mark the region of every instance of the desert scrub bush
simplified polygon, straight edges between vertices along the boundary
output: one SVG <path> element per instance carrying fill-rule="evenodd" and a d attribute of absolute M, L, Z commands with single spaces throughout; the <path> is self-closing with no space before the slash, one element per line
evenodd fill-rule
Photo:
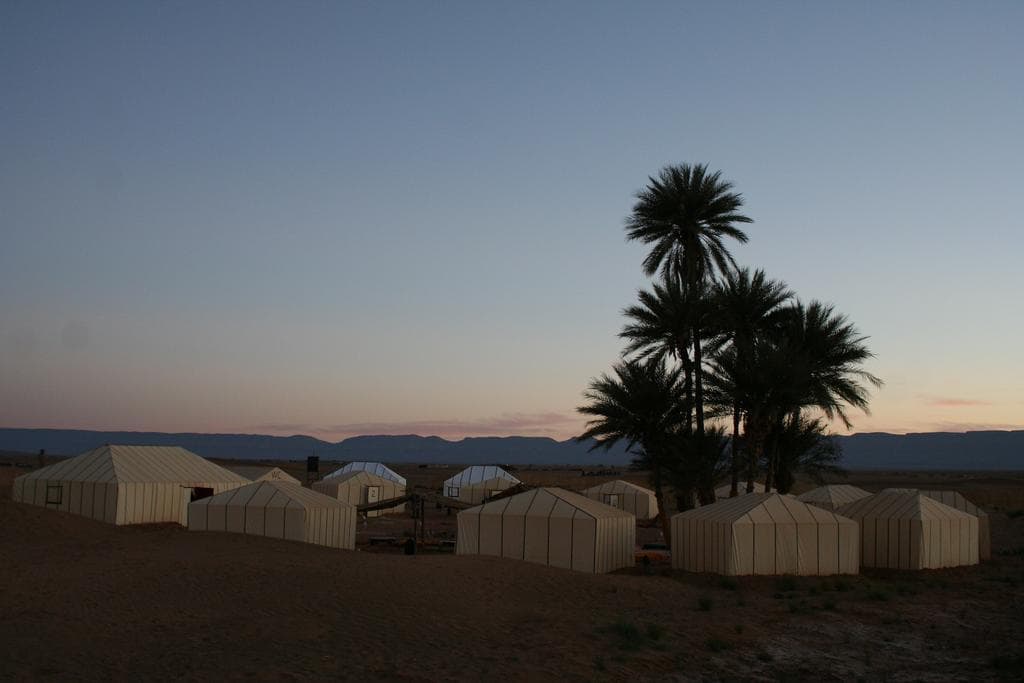
<path fill-rule="evenodd" d="M 873 587 L 867 592 L 866 597 L 870 600 L 884 602 L 891 600 L 891 595 L 884 588 Z"/>
<path fill-rule="evenodd" d="M 1015 510 L 1010 510 L 1006 512 L 1007 517 L 1011 519 L 1016 519 L 1020 517 L 1024 516 L 1024 509 L 1013 509 Z"/>
<path fill-rule="evenodd" d="M 638 627 L 634 624 L 624 619 L 619 619 L 611 624 L 608 630 L 616 638 L 619 648 L 625 650 L 636 650 L 643 646 L 645 638 Z"/>
<path fill-rule="evenodd" d="M 828 611 L 837 611 L 837 602 L 834 598 L 830 597 L 823 600 L 822 605 L 822 609 Z"/>
<path fill-rule="evenodd" d="M 697 606 L 699 611 L 711 611 L 713 604 L 713 600 L 709 597 L 703 596 L 698 599 Z"/>
<path fill-rule="evenodd" d="M 711 637 L 706 640 L 706 648 L 713 652 L 720 652 L 731 649 L 731 644 L 723 639 L 716 637 Z"/>
<path fill-rule="evenodd" d="M 645 631 L 648 639 L 655 642 L 660 641 L 666 636 L 666 630 L 662 625 L 655 623 L 647 623 Z"/>
<path fill-rule="evenodd" d="M 759 661 L 767 663 L 773 661 L 774 657 L 770 653 L 763 651 L 758 652 L 756 656 Z"/>
<path fill-rule="evenodd" d="M 737 591 L 739 585 L 737 579 L 730 577 L 724 577 L 720 579 L 719 584 L 720 588 L 726 590 Z"/>

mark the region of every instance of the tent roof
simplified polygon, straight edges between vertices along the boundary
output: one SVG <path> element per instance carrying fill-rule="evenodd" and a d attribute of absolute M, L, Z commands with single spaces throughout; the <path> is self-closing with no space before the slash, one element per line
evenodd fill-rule
<path fill-rule="evenodd" d="M 278 467 L 272 466 L 231 466 L 224 469 L 226 469 L 254 481 L 276 470 L 289 478 L 287 481 L 296 479 Z"/>
<path fill-rule="evenodd" d="M 680 513 L 675 517 L 685 516 L 696 519 L 707 519 L 725 523 L 735 523 L 746 518 L 763 522 L 792 523 L 836 522 L 854 524 L 852 520 L 803 502 L 790 495 L 775 493 L 750 493 L 726 499 L 688 511 Z"/>
<path fill-rule="evenodd" d="M 837 509 L 837 513 L 848 517 L 874 519 L 944 519 L 968 517 L 973 516 L 943 504 L 915 490 L 900 491 L 896 490 L 886 490 L 845 505 Z"/>
<path fill-rule="evenodd" d="M 31 479 L 75 481 L 151 483 L 224 483 L 249 483 L 249 479 L 223 468 L 181 447 L 118 445 L 106 445 L 24 475 Z"/>
<path fill-rule="evenodd" d="M 653 491 L 624 480 L 615 480 L 607 482 L 585 489 L 582 493 L 585 495 L 589 493 L 624 493 L 628 492 L 652 496 L 656 495 Z"/>
<path fill-rule="evenodd" d="M 300 507 L 307 510 L 318 508 L 349 508 L 353 506 L 312 490 L 305 488 L 298 484 L 279 481 L 259 481 L 193 502 L 189 505 L 257 505 L 263 507 Z"/>
<path fill-rule="evenodd" d="M 485 466 L 475 465 L 466 468 L 458 474 L 450 478 L 444 482 L 444 487 L 452 486 L 457 487 L 468 486 L 495 479 L 504 479 L 510 481 L 514 484 L 520 483 L 520 480 L 510 474 L 502 468 L 498 466 Z"/>
<path fill-rule="evenodd" d="M 555 487 L 542 487 L 490 502 L 463 511 L 458 514 L 491 514 L 503 513 L 528 515 L 533 510 L 541 509 L 550 512 L 557 503 L 561 502 L 595 519 L 633 517 L 632 513 L 603 504 L 579 494 Z"/>
<path fill-rule="evenodd" d="M 406 479 L 382 463 L 357 461 L 348 463 L 339 469 L 323 478 L 328 479 L 335 477 L 342 476 L 353 471 L 366 471 L 376 475 L 396 482 L 404 486 L 407 484 Z"/>
<path fill-rule="evenodd" d="M 385 483 L 389 483 L 401 486 L 405 486 L 400 483 L 382 476 L 379 476 L 371 472 L 363 470 L 354 470 L 335 476 L 327 477 L 321 482 L 326 483 L 335 483 L 340 484 L 352 480 L 358 480 L 367 485 L 379 485 Z"/>
<path fill-rule="evenodd" d="M 842 484 L 838 485 L 823 485 L 797 496 L 798 500 L 805 502 L 823 502 L 838 506 L 853 502 L 861 498 L 873 495 L 869 492 L 856 486 Z"/>

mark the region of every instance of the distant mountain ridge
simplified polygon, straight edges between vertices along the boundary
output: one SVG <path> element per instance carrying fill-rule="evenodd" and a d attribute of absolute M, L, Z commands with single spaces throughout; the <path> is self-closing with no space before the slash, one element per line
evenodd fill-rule
<path fill-rule="evenodd" d="M 51 454 L 74 455 L 107 443 L 146 445 L 179 445 L 205 457 L 228 459 L 265 459 L 298 460 L 314 454 L 325 460 L 469 464 L 598 465 L 626 466 L 632 459 L 623 447 L 590 450 L 592 443 L 577 443 L 573 440 L 559 441 L 545 437 L 471 437 L 454 442 L 435 436 L 356 436 L 334 443 L 303 435 L 285 437 L 264 435 L 141 432 L 115 432 L 80 430 L 0 428 L 0 450 L 35 452 L 42 448 Z M 835 437 L 842 447 L 844 466 L 851 469 L 1024 470 L 1024 431 L 978 431 L 961 433 L 938 432 L 900 435 L 881 433 L 868 433 Z"/>

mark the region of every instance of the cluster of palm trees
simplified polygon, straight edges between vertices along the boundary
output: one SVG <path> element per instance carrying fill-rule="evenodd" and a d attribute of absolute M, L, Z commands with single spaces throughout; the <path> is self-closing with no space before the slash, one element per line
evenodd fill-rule
<path fill-rule="evenodd" d="M 639 467 L 649 470 L 668 538 L 665 489 L 672 488 L 679 511 L 714 502 L 716 483 L 729 476 L 731 495 L 753 491 L 755 481 L 763 476 L 766 490 L 788 491 L 801 471 L 817 479 L 837 470 L 838 450 L 827 430 L 835 419 L 850 427 L 849 409 L 868 410 L 868 388 L 882 383 L 862 366 L 872 355 L 855 327 L 831 306 L 815 301 L 805 304 L 781 281 L 770 279 L 763 271 L 737 267 L 726 241 L 747 242 L 747 235 L 739 226 L 753 222 L 740 212 L 744 201 L 731 184 L 702 164 L 664 167 L 639 194 L 626 224 L 628 238 L 651 246 L 642 268 L 653 279 L 650 290 L 640 290 L 637 303 L 623 311 L 627 321 L 620 335 L 627 343 L 621 360 L 608 372 L 591 381 L 579 411 L 590 418 L 580 440 L 593 439 L 597 448 L 625 442 Z"/>

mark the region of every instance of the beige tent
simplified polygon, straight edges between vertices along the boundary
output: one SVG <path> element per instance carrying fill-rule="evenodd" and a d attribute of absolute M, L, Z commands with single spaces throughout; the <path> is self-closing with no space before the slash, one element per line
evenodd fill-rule
<path fill-rule="evenodd" d="M 856 574 L 859 568 L 858 529 L 854 521 L 799 501 L 791 496 L 774 493 L 750 493 L 675 515 L 671 521 L 673 568 L 696 572 L 711 572 L 728 575 L 775 575 L 786 574 L 811 575 Z"/>
<path fill-rule="evenodd" d="M 473 504 L 478 504 L 491 497 L 522 482 L 501 468 L 496 466 L 471 466 L 445 481 L 442 488 L 442 494 L 447 497 Z"/>
<path fill-rule="evenodd" d="M 299 480 L 278 467 L 256 466 L 234 466 L 225 468 L 252 481 L 280 481 L 297 484 L 302 484 Z"/>
<path fill-rule="evenodd" d="M 250 483 L 248 479 L 216 465 L 185 449 L 177 447 L 107 445 L 16 478 L 12 493 L 12 500 L 64 511 L 119 525 L 164 522 L 187 523 L 187 505 L 192 500 L 226 491 Z"/>
<path fill-rule="evenodd" d="M 898 569 L 925 569 L 977 564 L 979 560 L 978 518 L 970 514 L 954 509 L 916 491 L 884 491 L 840 507 L 838 513 L 856 520 L 861 527 L 861 560 L 864 567 L 882 567 Z"/>
<path fill-rule="evenodd" d="M 808 503 L 827 510 L 833 511 L 841 506 L 871 495 L 869 491 L 850 485 L 823 485 L 797 496 L 798 500 Z"/>
<path fill-rule="evenodd" d="M 352 470 L 343 475 L 327 478 L 312 485 L 313 490 L 335 499 L 355 506 L 382 501 L 406 495 L 406 487 L 394 481 L 364 470 Z M 370 511 L 366 514 L 371 517 L 404 512 L 406 504 L 402 504 L 381 510 Z"/>
<path fill-rule="evenodd" d="M 370 473 L 393 481 L 404 487 L 407 485 L 406 479 L 382 463 L 356 461 L 358 462 L 350 462 L 326 476 L 325 479 L 346 475 L 351 472 L 356 471 L 366 471 Z"/>
<path fill-rule="evenodd" d="M 888 488 L 881 491 L 885 493 L 891 492 L 910 493 L 917 492 L 963 512 L 973 515 L 979 519 L 979 560 L 991 560 L 991 534 L 989 517 L 984 510 L 967 499 L 959 492 L 947 490 L 921 490 L 910 488 Z"/>
<path fill-rule="evenodd" d="M 731 487 L 731 483 L 719 487 L 715 489 L 715 493 L 716 499 L 721 500 L 730 498 Z M 763 484 L 755 481 L 753 493 L 764 493 L 765 489 Z M 739 482 L 738 494 L 742 495 L 746 494 L 746 480 Z"/>
<path fill-rule="evenodd" d="M 188 527 L 190 531 L 223 531 L 278 538 L 344 549 L 355 549 L 356 521 L 357 513 L 354 507 L 295 484 L 271 481 L 254 483 L 191 503 L 189 507 Z"/>
<path fill-rule="evenodd" d="M 613 507 L 620 508 L 635 515 L 638 520 L 648 520 L 657 516 L 658 510 L 655 492 L 623 480 L 614 480 L 583 490 L 582 494 L 589 498 Z"/>
<path fill-rule="evenodd" d="M 635 517 L 628 512 L 599 503 L 581 495 L 558 488 L 538 488 L 462 511 L 458 515 L 457 554 L 475 554 L 517 559 L 558 567 L 593 573 L 603 573 L 635 565 Z"/>

